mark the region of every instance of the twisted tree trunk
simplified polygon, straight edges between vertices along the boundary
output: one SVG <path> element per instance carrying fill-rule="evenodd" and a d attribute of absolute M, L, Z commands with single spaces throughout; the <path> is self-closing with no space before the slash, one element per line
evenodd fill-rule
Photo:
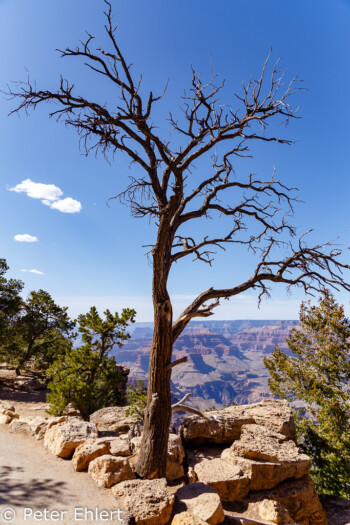
<path fill-rule="evenodd" d="M 170 387 L 171 369 L 168 365 L 170 364 L 172 355 L 172 307 L 167 288 L 167 281 L 170 268 L 171 247 L 172 241 L 166 219 L 160 225 L 157 242 L 153 250 L 153 292 L 154 326 L 149 368 L 148 381 L 147 404 L 144 419 L 144 427 L 140 453 L 136 469 L 139 476 L 150 479 L 165 477 L 169 431 L 171 419 L 171 396 Z"/>

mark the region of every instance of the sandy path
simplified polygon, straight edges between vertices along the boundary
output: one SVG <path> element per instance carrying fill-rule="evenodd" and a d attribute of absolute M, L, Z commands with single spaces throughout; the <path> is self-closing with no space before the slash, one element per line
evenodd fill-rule
<path fill-rule="evenodd" d="M 118 503 L 108 490 L 99 488 L 91 478 L 85 473 L 79 473 L 74 471 L 71 461 L 61 459 L 52 455 L 45 450 L 42 443 L 22 435 L 11 433 L 7 426 L 0 426 L 0 524 L 12 523 L 16 525 L 46 523 L 55 523 L 60 525 L 85 524 L 97 525 L 104 524 L 114 524 L 121 525 L 126 523 L 118 518 Z M 16 513 L 16 518 L 10 521 L 12 514 L 3 510 L 8 507 L 12 507 Z M 24 508 L 43 511 L 39 514 L 30 516 L 31 511 Z M 95 512 L 96 507 L 100 511 L 108 511 L 97 517 Z M 85 514 L 85 509 L 92 509 L 95 514 L 89 513 Z M 54 510 L 67 511 L 54 513 L 49 513 Z M 83 509 L 75 511 L 77 507 Z M 113 509 L 115 514 L 110 515 Z"/>

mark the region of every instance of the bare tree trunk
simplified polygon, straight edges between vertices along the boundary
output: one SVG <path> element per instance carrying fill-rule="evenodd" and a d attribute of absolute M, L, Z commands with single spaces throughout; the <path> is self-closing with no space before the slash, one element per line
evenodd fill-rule
<path fill-rule="evenodd" d="M 171 417 L 171 404 L 170 381 L 171 370 L 167 369 L 167 365 L 171 360 L 172 343 L 171 338 L 171 324 L 172 314 L 170 301 L 166 300 L 156 305 L 155 312 L 155 322 L 149 368 L 147 408 L 145 413 L 143 437 L 139 459 L 137 464 L 136 471 L 141 477 L 151 479 L 165 476 L 168 440 Z"/>
<path fill-rule="evenodd" d="M 22 375 L 21 374 L 21 372 L 22 368 L 31 355 L 32 348 L 34 343 L 34 341 L 31 341 L 29 344 L 24 356 L 22 358 L 17 366 L 15 370 L 16 376 Z"/>
<path fill-rule="evenodd" d="M 153 252 L 153 291 L 154 323 L 153 338 L 149 366 L 147 403 L 144 420 L 144 428 L 141 449 L 136 469 L 139 476 L 150 479 L 165 477 L 169 431 L 171 419 L 171 395 L 170 388 L 171 370 L 168 366 L 171 361 L 172 351 L 172 307 L 166 285 L 170 266 L 171 240 L 168 230 L 160 227 L 157 244 Z"/>

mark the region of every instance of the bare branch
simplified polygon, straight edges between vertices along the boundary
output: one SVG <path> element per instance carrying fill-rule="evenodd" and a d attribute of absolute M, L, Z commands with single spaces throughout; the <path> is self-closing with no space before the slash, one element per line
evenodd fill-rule
<path fill-rule="evenodd" d="M 177 406 L 172 406 L 172 412 L 181 411 L 182 411 L 196 415 L 208 419 L 206 415 L 202 412 L 199 410 L 192 407 L 190 407 L 186 405 L 175 405 Z"/>
<path fill-rule="evenodd" d="M 182 363 L 187 362 L 188 358 L 189 357 L 185 356 L 183 357 L 178 359 L 172 362 L 168 365 L 167 366 L 168 369 L 171 369 L 176 366 Z"/>
<path fill-rule="evenodd" d="M 350 284 L 343 279 L 343 270 L 350 270 L 350 265 L 340 262 L 339 257 L 344 251 L 335 247 L 334 242 L 329 242 L 315 246 L 311 248 L 306 245 L 303 240 L 306 234 L 303 234 L 299 239 L 296 250 L 290 243 L 291 255 L 283 259 L 273 261 L 269 257 L 272 249 L 276 244 L 276 239 L 271 239 L 269 245 L 262 250 L 260 261 L 250 279 L 238 285 L 231 288 L 217 290 L 210 288 L 198 296 L 184 311 L 173 324 L 173 341 L 175 341 L 192 318 L 202 316 L 202 306 L 209 300 L 216 299 L 216 303 L 213 303 L 212 308 L 217 306 L 219 298 L 229 298 L 251 289 L 259 291 L 259 304 L 264 295 L 270 297 L 268 283 L 282 283 L 287 285 L 287 289 L 294 287 L 301 287 L 306 294 L 313 295 L 326 287 L 336 289 L 342 288 L 350 292 Z"/>
<path fill-rule="evenodd" d="M 188 400 L 187 399 L 193 395 L 192 393 L 187 393 L 181 400 L 171 406 L 174 407 L 175 407 L 184 403 Z"/>
<path fill-rule="evenodd" d="M 200 416 L 204 418 L 208 418 L 202 412 L 197 409 L 194 408 L 183 404 L 191 395 L 192 397 L 192 393 L 188 393 L 178 402 L 172 405 L 171 408 L 172 412 L 179 411 L 183 411 L 194 414 Z"/>

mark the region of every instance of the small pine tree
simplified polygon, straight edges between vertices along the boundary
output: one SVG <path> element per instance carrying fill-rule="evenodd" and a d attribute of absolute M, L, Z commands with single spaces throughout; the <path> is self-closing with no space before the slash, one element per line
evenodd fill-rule
<path fill-rule="evenodd" d="M 121 317 L 117 313 L 113 314 L 108 310 L 104 311 L 105 321 L 100 317 L 96 308 L 92 307 L 88 313 L 78 317 L 79 331 L 82 335 L 83 346 L 76 348 L 71 348 L 54 362 L 47 372 L 51 392 L 46 398 L 51 405 L 50 412 L 55 415 L 59 415 L 68 403 L 73 401 L 82 414 L 86 418 L 93 412 L 105 406 L 121 404 L 120 391 L 120 385 L 121 377 L 114 357 L 110 357 L 109 353 L 116 345 L 121 346 L 123 341 L 127 340 L 130 336 L 125 330 L 129 323 L 134 321 L 135 311 L 130 309 L 123 309 Z"/>
<path fill-rule="evenodd" d="M 16 367 L 16 373 L 19 374 L 29 363 L 35 371 L 43 372 L 49 367 L 57 356 L 65 352 L 66 348 L 72 346 L 69 337 L 74 326 L 67 313 L 67 307 L 61 307 L 56 304 L 49 293 L 43 290 L 31 291 L 26 300 L 21 300 L 17 311 L 11 321 L 9 329 L 9 337 L 3 342 L 1 354 L 5 359 L 9 359 L 10 363 Z"/>
<path fill-rule="evenodd" d="M 12 325 L 13 327 L 14 320 L 20 309 L 22 304 L 22 299 L 20 295 L 24 285 L 22 281 L 14 279 L 7 279 L 5 275 L 9 268 L 5 259 L 0 258 L 0 354 L 1 358 L 7 359 L 6 346 L 12 338 L 13 334 Z"/>
<path fill-rule="evenodd" d="M 296 417 L 299 445 L 313 460 L 311 475 L 320 493 L 350 497 L 349 473 L 350 469 L 350 403 L 349 390 L 350 368 L 350 320 L 345 316 L 343 307 L 337 304 L 331 292 L 326 290 L 319 300 L 318 306 L 312 306 L 308 303 L 302 303 L 300 311 L 300 326 L 292 329 L 287 340 L 289 354 L 285 353 L 277 346 L 271 356 L 264 359 L 264 363 L 270 373 L 269 386 L 273 394 L 290 401 L 303 400 L 304 408 L 296 412 Z"/>

